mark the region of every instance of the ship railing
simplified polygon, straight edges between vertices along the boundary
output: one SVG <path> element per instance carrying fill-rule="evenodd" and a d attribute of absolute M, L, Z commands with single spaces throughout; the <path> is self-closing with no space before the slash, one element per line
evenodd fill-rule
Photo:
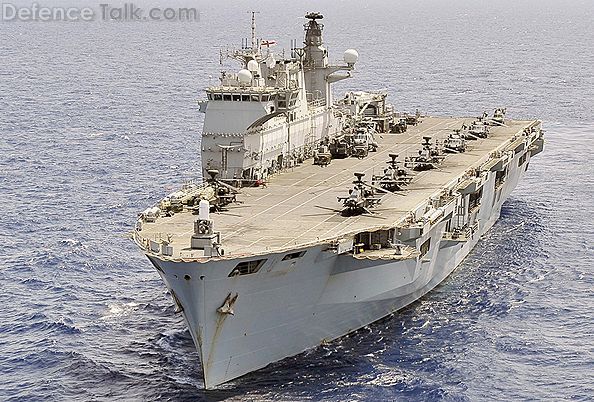
<path fill-rule="evenodd" d="M 164 239 L 163 233 L 153 233 L 148 236 L 142 236 L 139 230 L 135 230 L 133 234 L 133 239 L 136 244 L 146 252 L 148 252 L 170 257 L 172 257 L 174 253 L 174 249 L 170 242 L 170 240 L 167 235 Z"/>
<path fill-rule="evenodd" d="M 178 253 L 177 257 L 181 260 L 194 260 L 198 258 L 202 258 L 205 257 L 203 251 L 199 250 L 193 250 L 191 251 L 187 250 L 183 250 Z"/>
<path fill-rule="evenodd" d="M 397 248 L 389 247 L 376 250 L 366 250 L 362 252 L 352 254 L 355 259 L 381 260 L 402 260 L 415 258 L 419 256 L 420 252 L 416 248 L 404 245 Z"/>
<path fill-rule="evenodd" d="M 443 233 L 442 238 L 445 240 L 466 241 L 473 237 L 473 231 L 478 230 L 478 224 L 476 224 L 472 227 L 466 225 L 461 228 L 457 228 L 451 231 Z"/>
<path fill-rule="evenodd" d="M 146 243 L 145 239 L 140 233 L 140 231 L 135 229 L 133 232 L 133 239 L 134 241 L 139 247 L 146 248 Z"/>
<path fill-rule="evenodd" d="M 308 102 L 308 107 L 312 108 L 321 107 L 326 105 L 326 100 L 322 98 L 320 98 Z"/>

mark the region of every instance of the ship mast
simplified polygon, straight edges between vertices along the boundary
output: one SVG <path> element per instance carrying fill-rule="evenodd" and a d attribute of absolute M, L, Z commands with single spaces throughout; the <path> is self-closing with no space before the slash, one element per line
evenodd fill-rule
<path fill-rule="evenodd" d="M 255 11 L 251 11 L 252 16 L 251 23 L 251 40 L 252 50 L 255 54 L 257 51 L 256 28 L 255 15 L 256 14 L 260 12 Z"/>

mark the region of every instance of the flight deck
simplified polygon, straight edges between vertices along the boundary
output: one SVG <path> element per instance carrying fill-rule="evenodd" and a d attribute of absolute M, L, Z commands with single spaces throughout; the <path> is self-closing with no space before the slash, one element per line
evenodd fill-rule
<path fill-rule="evenodd" d="M 469 141 L 466 152 L 449 154 L 436 169 L 414 173 L 413 181 L 402 191 L 376 195 L 382 199 L 370 214 L 346 217 L 339 214 L 340 204 L 337 197 L 344 197 L 352 186 L 355 172 L 365 173 L 364 180 L 371 181 L 371 176 L 383 173 L 390 154 L 398 154 L 401 162 L 407 156 L 418 154 L 423 137 L 430 136 L 434 140 L 443 140 L 454 130 L 471 123 L 475 118 L 458 118 L 424 117 L 420 123 L 403 133 L 384 133 L 377 135 L 378 150 L 361 159 L 355 158 L 335 159 L 327 166 L 315 166 L 310 158 L 299 165 L 269 177 L 265 185 L 258 187 L 243 187 L 237 197 L 237 203 L 230 204 L 225 212 L 211 213 L 215 232 L 220 232 L 220 238 L 225 257 L 235 258 L 242 256 L 292 249 L 317 243 L 339 239 L 349 233 L 361 232 L 379 227 L 393 227 L 434 194 L 441 192 L 446 185 L 463 181 L 464 175 L 487 161 L 493 152 L 506 150 L 524 131 L 536 125 L 539 121 L 519 121 L 507 120 L 503 126 L 491 126 L 488 138 Z M 202 251 L 190 249 L 190 240 L 194 232 L 194 222 L 198 217 L 193 211 L 185 210 L 172 216 L 161 216 L 154 222 L 145 222 L 135 234 L 137 242 L 145 244 L 147 249 L 151 240 L 158 243 L 166 239 L 172 250 L 171 259 L 195 260 L 203 257 Z"/>

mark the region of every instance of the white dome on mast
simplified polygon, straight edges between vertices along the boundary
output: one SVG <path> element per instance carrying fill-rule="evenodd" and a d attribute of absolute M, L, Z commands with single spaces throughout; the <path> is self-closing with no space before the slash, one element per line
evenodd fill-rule
<path fill-rule="evenodd" d="M 251 71 L 252 72 L 257 72 L 259 69 L 259 65 L 257 61 L 252 59 L 253 60 L 249 60 L 247 64 L 247 70 Z"/>
<path fill-rule="evenodd" d="M 346 64 L 350 66 L 354 65 L 357 61 L 359 57 L 359 56 L 358 52 L 354 49 L 347 49 L 344 53 L 344 60 Z"/>

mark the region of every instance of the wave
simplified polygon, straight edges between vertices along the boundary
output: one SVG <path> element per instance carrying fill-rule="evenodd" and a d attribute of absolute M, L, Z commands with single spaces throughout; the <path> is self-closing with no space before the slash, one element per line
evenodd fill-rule
<path fill-rule="evenodd" d="M 117 302 L 108 304 L 106 310 L 100 319 L 104 321 L 109 321 L 123 317 L 126 317 L 131 315 L 138 310 L 141 306 L 141 304 L 137 302 L 132 302 L 124 303 Z"/>

